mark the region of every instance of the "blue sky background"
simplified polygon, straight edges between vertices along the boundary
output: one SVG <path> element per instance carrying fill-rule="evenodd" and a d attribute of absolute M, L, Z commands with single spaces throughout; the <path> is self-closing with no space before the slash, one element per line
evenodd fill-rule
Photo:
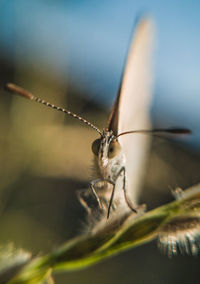
<path fill-rule="evenodd" d="M 22 0 L 4 1 L 0 0 L 0 49 L 4 56 L 9 58 L 15 54 L 16 45 L 19 53 L 24 59 L 24 64 L 36 60 L 40 61 L 40 68 L 48 68 L 56 71 L 63 80 L 68 77 L 74 78 L 78 84 L 84 86 L 90 95 L 94 93 L 93 98 L 101 103 L 110 107 L 117 90 L 124 61 L 128 47 L 132 30 L 136 17 L 142 12 L 148 12 L 155 20 L 157 27 L 157 40 L 155 56 L 155 94 L 152 111 L 154 121 L 161 126 L 183 126 L 191 128 L 194 133 L 190 143 L 200 150 L 200 69 L 200 1 L 196 0 L 189 1 L 181 0 L 157 1 L 159 0 L 145 1 L 120 0 L 98 1 L 91 0 L 69 1 Z"/>

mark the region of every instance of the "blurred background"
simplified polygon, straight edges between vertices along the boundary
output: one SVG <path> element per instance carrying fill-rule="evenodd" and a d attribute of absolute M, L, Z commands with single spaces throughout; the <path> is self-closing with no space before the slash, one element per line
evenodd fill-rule
<path fill-rule="evenodd" d="M 58 106 L 66 107 L 93 122 L 100 128 L 104 127 L 118 88 L 121 74 L 135 20 L 141 12 L 147 12 L 154 18 L 157 28 L 155 57 L 155 83 L 151 114 L 154 127 L 187 127 L 193 131 L 192 136 L 172 142 L 154 139 L 152 143 L 147 165 L 141 201 L 147 203 L 149 209 L 173 200 L 169 190 L 178 187 L 185 188 L 199 182 L 200 152 L 200 127 L 199 123 L 200 93 L 200 37 L 199 33 L 200 23 L 200 2 L 196 0 L 186 1 L 170 0 L 165 2 L 156 0 L 146 1 L 126 1 L 56 0 L 19 0 L 7 1 L 0 0 L 0 246 L 10 242 L 35 254 L 49 252 L 68 239 L 82 232 L 86 214 L 76 198 L 76 190 L 88 187 L 92 156 L 90 148 L 91 142 L 98 136 L 91 129 L 64 115 L 5 92 L 3 88 L 6 81 L 14 82 Z M 156 249 L 156 243 L 151 243 L 120 255 L 85 270 L 55 276 L 56 283 L 142 283 L 199 283 L 199 257 L 178 256 L 170 260 Z"/>

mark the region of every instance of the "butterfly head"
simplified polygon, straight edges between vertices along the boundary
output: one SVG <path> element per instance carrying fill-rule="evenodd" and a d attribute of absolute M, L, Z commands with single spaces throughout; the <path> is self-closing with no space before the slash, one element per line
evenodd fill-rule
<path fill-rule="evenodd" d="M 121 146 L 116 137 L 117 136 L 114 136 L 112 131 L 110 131 L 104 130 L 100 138 L 96 139 L 92 144 L 92 151 L 95 157 L 97 158 L 100 168 L 106 168 L 113 163 L 118 160 L 117 157 L 121 156 Z"/>

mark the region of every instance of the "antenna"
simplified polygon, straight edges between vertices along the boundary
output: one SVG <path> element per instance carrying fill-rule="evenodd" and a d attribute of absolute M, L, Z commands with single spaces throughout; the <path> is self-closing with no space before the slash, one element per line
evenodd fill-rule
<path fill-rule="evenodd" d="M 60 107 L 55 106 L 55 105 L 45 101 L 42 99 L 33 95 L 33 94 L 26 90 L 12 83 L 7 83 L 5 87 L 6 87 L 7 90 L 11 92 L 19 95 L 28 99 L 42 104 L 54 109 L 65 113 L 81 121 L 89 126 L 95 130 L 101 135 L 102 135 L 101 131 L 94 125 L 90 122 L 78 115 L 70 111 Z"/>
<path fill-rule="evenodd" d="M 151 134 L 157 136 L 157 133 L 164 134 L 182 135 L 192 134 L 191 130 L 190 130 L 186 128 L 169 128 L 165 129 L 159 128 L 158 129 L 146 130 L 136 130 L 123 132 L 117 135 L 117 139 L 120 136 L 128 134 L 137 133 L 147 134 Z"/>

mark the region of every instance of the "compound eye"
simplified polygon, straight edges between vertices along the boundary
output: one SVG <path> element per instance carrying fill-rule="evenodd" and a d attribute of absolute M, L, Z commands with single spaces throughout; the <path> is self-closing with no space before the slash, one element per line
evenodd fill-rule
<path fill-rule="evenodd" d="M 108 151 L 108 158 L 111 159 L 115 157 L 120 152 L 121 148 L 121 147 L 118 141 L 114 140 L 110 143 Z"/>
<path fill-rule="evenodd" d="M 102 139 L 98 139 L 94 140 L 94 142 L 92 144 L 92 151 L 94 154 L 94 155 L 98 156 L 100 146 L 101 140 Z"/>

